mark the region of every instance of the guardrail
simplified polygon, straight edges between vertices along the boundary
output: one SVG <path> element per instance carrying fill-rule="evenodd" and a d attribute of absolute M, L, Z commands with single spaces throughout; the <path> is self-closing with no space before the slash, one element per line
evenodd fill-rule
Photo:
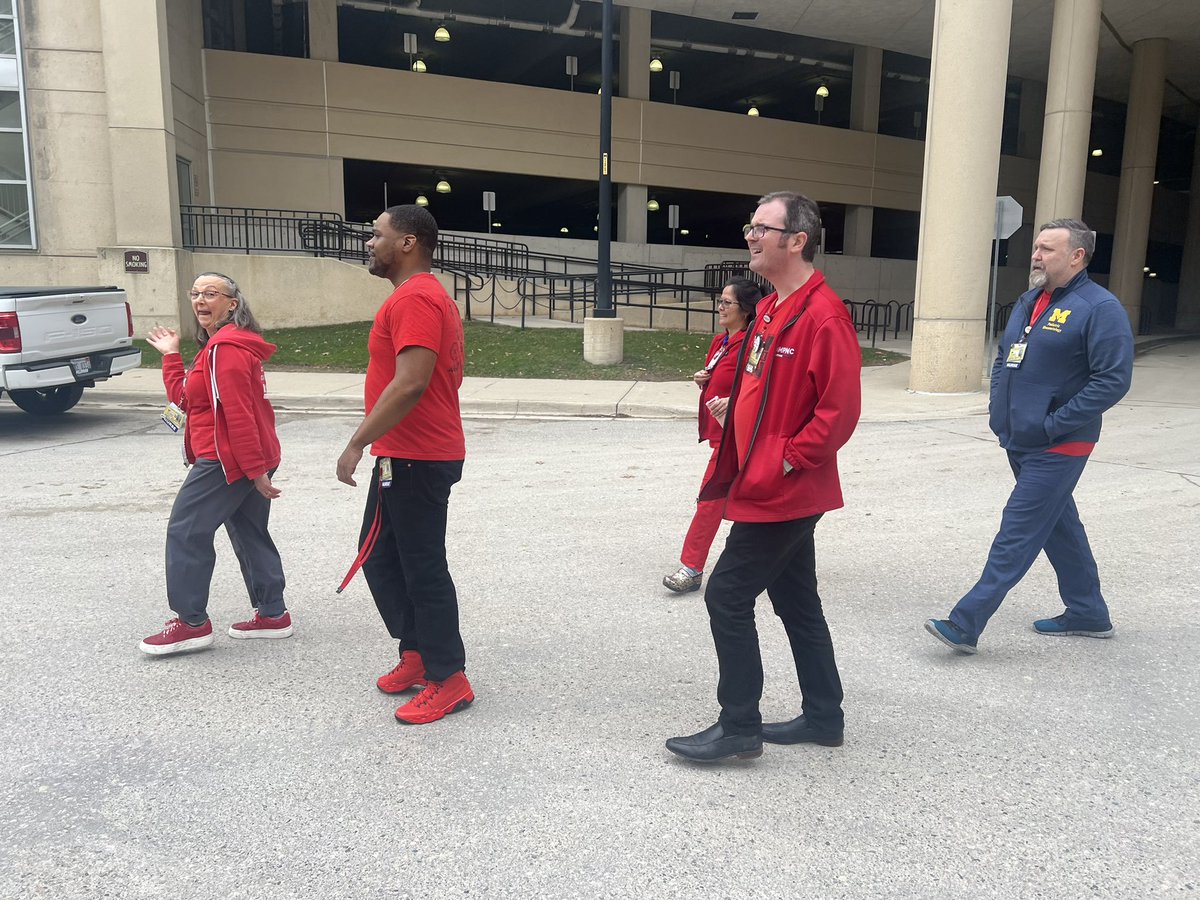
<path fill-rule="evenodd" d="M 468 319 L 473 302 L 488 302 L 490 320 L 506 313 L 519 315 L 523 326 L 528 315 L 567 316 L 574 323 L 596 307 L 596 259 L 533 252 L 525 243 L 442 232 L 433 261 L 435 267 L 452 276 L 455 300 L 465 299 Z M 345 221 L 341 215 L 331 212 L 185 205 L 181 207 L 183 246 L 187 249 L 312 255 L 362 263 L 368 259 L 366 244 L 372 233 L 371 226 Z M 675 324 L 689 330 L 698 315 L 710 330 L 716 330 L 718 293 L 734 277 L 748 277 L 770 292 L 771 286 L 747 267 L 746 261 L 721 261 L 697 271 L 618 262 L 612 265 L 613 302 L 616 309 L 644 310 L 649 327 L 669 316 Z M 912 330 L 912 303 L 845 300 L 857 331 L 869 336 L 873 347 L 881 333 L 883 338 Z M 1012 305 L 996 310 L 1006 323 Z"/>

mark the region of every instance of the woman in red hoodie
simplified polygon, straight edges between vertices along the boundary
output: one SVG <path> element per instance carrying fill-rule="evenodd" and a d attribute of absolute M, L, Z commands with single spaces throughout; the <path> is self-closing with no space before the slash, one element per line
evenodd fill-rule
<path fill-rule="evenodd" d="M 287 638 L 293 629 L 283 598 L 285 581 L 279 553 L 267 530 L 271 501 L 281 493 L 270 481 L 280 461 L 280 447 L 262 365 L 277 348 L 266 342 L 243 294 L 233 280 L 217 272 L 198 275 L 189 294 L 197 324 L 196 339 L 200 349 L 186 374 L 179 351 L 180 337 L 174 330 L 157 326 L 148 333 L 149 343 L 163 354 L 162 375 L 170 403 L 162 416 L 171 428 L 184 427 L 184 455 L 191 468 L 175 500 L 167 529 L 166 554 L 167 598 L 175 615 L 160 633 L 144 638 L 139 649 L 151 655 L 162 655 L 207 647 L 213 643 L 212 625 L 206 610 L 215 558 L 214 539 L 217 529 L 224 524 L 240 566 L 255 614 L 249 620 L 231 625 L 228 634 L 234 638 Z"/>
<path fill-rule="evenodd" d="M 702 485 L 711 477 L 722 433 L 722 422 L 734 379 L 737 358 L 747 328 L 754 318 L 755 309 L 763 294 L 759 285 L 749 279 L 738 277 L 732 279 L 723 289 L 718 306 L 718 321 L 723 330 L 715 336 L 707 354 L 705 367 L 693 375 L 693 379 L 700 388 L 698 419 L 700 441 L 708 440 L 712 451 Z M 703 571 L 711 545 L 722 520 L 724 500 L 697 502 L 694 516 L 686 536 L 681 556 L 681 569 L 663 578 L 663 585 L 673 592 L 682 593 L 698 590 L 701 586 Z"/>

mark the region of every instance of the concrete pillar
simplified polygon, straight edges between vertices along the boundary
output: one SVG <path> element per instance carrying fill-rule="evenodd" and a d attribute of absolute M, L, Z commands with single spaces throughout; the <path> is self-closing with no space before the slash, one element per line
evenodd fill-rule
<path fill-rule="evenodd" d="M 651 56 L 650 44 L 651 34 L 651 10 L 624 6 L 620 10 L 620 31 L 618 76 L 619 96 L 635 99 L 648 100 L 650 96 L 650 80 L 649 63 Z"/>
<path fill-rule="evenodd" d="M 859 46 L 854 48 L 850 124 L 851 129 L 872 133 L 878 133 L 879 112 L 882 72 L 882 52 L 880 48 Z M 866 206 L 851 206 L 846 208 L 845 233 L 843 251 L 845 255 L 870 257 L 873 223 L 873 208 Z"/>
<path fill-rule="evenodd" d="M 1043 130 L 1045 125 L 1047 90 L 1046 85 L 1040 82 L 1027 79 L 1021 81 L 1021 91 L 1018 120 L 1017 156 L 1030 159 L 1039 157 L 1042 149 Z"/>
<path fill-rule="evenodd" d="M 1101 0 L 1056 0 L 1055 4 L 1037 199 L 1033 221 L 1037 227 L 1055 218 L 1080 218 L 1082 213 L 1101 11 Z"/>
<path fill-rule="evenodd" d="M 912 362 L 910 389 L 931 392 L 980 391 L 991 252 L 1013 0 L 936 0 L 917 270 Z"/>
<path fill-rule="evenodd" d="M 647 242 L 647 232 L 648 222 L 647 215 L 648 189 L 645 185 L 623 184 L 618 186 L 617 205 L 617 240 L 621 242 L 643 244 Z"/>
<path fill-rule="evenodd" d="M 337 0 L 308 0 L 308 13 L 307 18 L 309 58 L 337 62 L 339 44 L 337 6 Z"/>
<path fill-rule="evenodd" d="M 1192 332 L 1200 331 L 1200 129 L 1198 129 L 1194 152 L 1186 235 L 1184 245 L 1175 324 L 1176 329 Z"/>
<path fill-rule="evenodd" d="M 596 365 L 615 365 L 623 362 L 623 318 L 606 318 L 584 317 L 584 332 L 583 357 L 586 362 Z"/>
<path fill-rule="evenodd" d="M 851 94 L 850 129 L 874 133 L 878 133 L 878 126 L 882 73 L 882 49 L 871 47 L 858 46 L 854 48 Z"/>
<path fill-rule="evenodd" d="M 1136 335 L 1138 331 L 1145 260 L 1150 221 L 1167 58 L 1167 40 L 1163 38 L 1141 40 L 1134 45 L 1133 67 L 1127 112 L 1109 289 L 1124 304 Z"/>
<path fill-rule="evenodd" d="M 178 246 L 180 242 L 179 204 L 165 0 L 108 0 L 100 5 L 105 97 L 113 180 L 113 203 L 116 243 L 120 246 Z"/>
<path fill-rule="evenodd" d="M 873 207 L 852 206 L 846 208 L 843 254 L 848 256 L 865 257 L 870 257 L 871 251 L 873 224 Z"/>

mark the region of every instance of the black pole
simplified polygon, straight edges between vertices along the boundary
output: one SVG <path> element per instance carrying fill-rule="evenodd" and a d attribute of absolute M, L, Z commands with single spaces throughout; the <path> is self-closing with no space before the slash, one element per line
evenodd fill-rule
<path fill-rule="evenodd" d="M 611 124 L 612 102 L 613 0 L 602 0 L 602 39 L 599 167 L 597 273 L 596 299 L 593 316 L 600 318 L 615 318 L 612 291 L 611 266 L 611 208 L 612 204 L 611 157 L 612 132 Z"/>

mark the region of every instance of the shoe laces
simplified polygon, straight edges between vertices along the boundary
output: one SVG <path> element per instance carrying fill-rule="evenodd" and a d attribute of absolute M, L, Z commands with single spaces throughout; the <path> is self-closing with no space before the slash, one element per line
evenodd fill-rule
<path fill-rule="evenodd" d="M 437 697 L 443 688 L 445 682 L 428 681 L 424 690 L 414 699 L 413 704 L 418 707 L 425 707 L 433 705 Z"/>

